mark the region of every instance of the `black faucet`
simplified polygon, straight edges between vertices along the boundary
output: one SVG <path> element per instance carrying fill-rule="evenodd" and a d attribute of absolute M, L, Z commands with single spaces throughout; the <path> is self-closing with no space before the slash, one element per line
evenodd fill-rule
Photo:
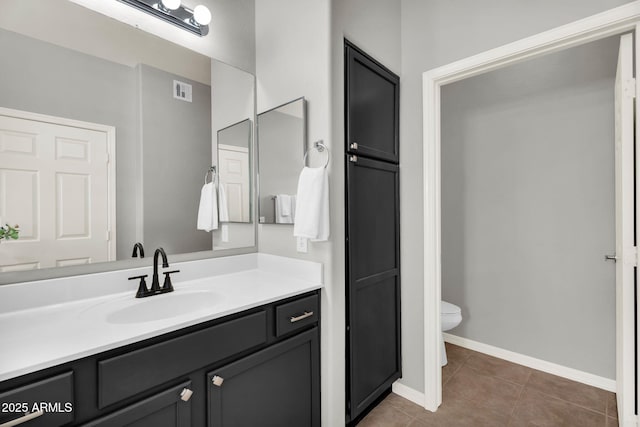
<path fill-rule="evenodd" d="M 134 245 L 132 255 L 132 257 L 138 257 L 138 252 L 140 256 L 140 258 L 144 258 L 145 254 L 144 255 L 144 250 L 143 246 L 140 242 L 136 242 Z"/>
<path fill-rule="evenodd" d="M 151 287 L 149 290 L 146 285 L 145 279 L 147 275 L 134 276 L 129 278 L 129 280 L 140 279 L 139 287 L 135 298 L 143 298 L 163 293 L 173 292 L 174 290 L 171 281 L 170 274 L 179 272 L 179 270 L 167 271 L 162 271 L 165 276 L 164 282 L 161 288 L 159 284 L 158 273 L 158 255 L 162 255 L 162 268 L 168 268 L 169 266 L 167 256 L 163 248 L 157 248 L 154 254 L 153 263 L 154 268 Z M 134 247 L 134 252 L 137 245 L 140 245 L 140 249 L 142 252 L 142 245 L 138 243 Z"/>
<path fill-rule="evenodd" d="M 163 290 L 160 289 L 158 274 L 158 255 L 162 255 L 162 267 L 168 269 L 169 265 L 166 254 L 163 248 L 161 247 L 155 250 L 153 261 L 153 267 L 154 267 L 151 287 L 150 291 L 152 294 L 159 293 Z M 167 290 L 163 292 L 168 292 Z"/>

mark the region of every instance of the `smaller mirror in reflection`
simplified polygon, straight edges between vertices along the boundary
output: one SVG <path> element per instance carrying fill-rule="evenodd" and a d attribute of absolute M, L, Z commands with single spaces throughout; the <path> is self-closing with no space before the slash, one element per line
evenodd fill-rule
<path fill-rule="evenodd" d="M 247 223 L 251 222 L 250 184 L 251 180 L 250 160 L 251 128 L 251 119 L 246 119 L 240 122 L 227 127 L 218 131 L 217 139 L 219 174 L 219 190 L 224 196 L 224 202 L 219 204 L 219 217 L 221 222 L 230 222 Z"/>
<path fill-rule="evenodd" d="M 295 220 L 295 212 L 297 185 L 300 172 L 303 166 L 303 156 L 306 145 L 306 102 L 304 98 L 300 98 L 259 114 L 258 119 L 259 199 L 259 222 L 270 224 L 293 224 Z"/>

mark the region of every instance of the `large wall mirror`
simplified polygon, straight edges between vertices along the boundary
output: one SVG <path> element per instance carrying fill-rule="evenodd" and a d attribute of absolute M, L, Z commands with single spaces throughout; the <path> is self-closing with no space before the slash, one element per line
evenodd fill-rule
<path fill-rule="evenodd" d="M 175 260 L 193 259 L 255 251 L 256 229 L 253 219 L 253 127 L 255 115 L 255 79 L 253 75 L 150 34 L 66 0 L 4 0 L 0 28 L 0 224 L 20 225 L 18 240 L 0 239 L 0 284 L 114 269 L 139 263 L 131 259 L 134 244 L 141 241 L 149 257 L 160 246 Z M 197 222 L 202 187 L 208 170 L 214 165 L 219 173 L 216 182 L 227 190 L 228 212 L 211 232 L 198 229 Z M 47 17 L 36 25 L 29 22 L 34 10 Z M 240 168 L 240 178 L 231 175 Z"/>
<path fill-rule="evenodd" d="M 259 222 L 265 224 L 293 224 L 295 220 L 295 208 L 298 179 L 303 166 L 303 158 L 306 145 L 306 102 L 304 98 L 300 98 L 258 114 L 259 200 Z"/>

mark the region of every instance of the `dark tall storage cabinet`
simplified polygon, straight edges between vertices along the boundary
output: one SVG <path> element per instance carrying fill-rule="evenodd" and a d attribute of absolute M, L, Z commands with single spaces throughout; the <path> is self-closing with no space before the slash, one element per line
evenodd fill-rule
<path fill-rule="evenodd" d="M 401 376 L 400 329 L 400 267 L 399 220 L 399 77 L 346 40 L 345 44 L 346 204 L 346 287 L 347 309 L 346 318 L 347 382 L 346 423 L 352 423 Z"/>

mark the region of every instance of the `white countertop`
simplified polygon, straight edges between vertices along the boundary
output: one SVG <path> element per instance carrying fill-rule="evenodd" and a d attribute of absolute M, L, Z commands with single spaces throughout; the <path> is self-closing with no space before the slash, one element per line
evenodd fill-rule
<path fill-rule="evenodd" d="M 251 254 L 256 257 L 255 268 L 197 278 L 183 282 L 177 281 L 178 273 L 174 277 L 175 292 L 138 299 L 134 298 L 138 283 L 129 283 L 130 290 L 76 300 L 72 299 L 53 304 L 36 306 L 13 311 L 0 312 L 0 381 L 26 374 L 214 319 L 289 297 L 322 288 L 321 264 L 260 254 Z M 145 317 L 145 312 L 166 313 L 165 318 L 154 319 Z M 182 270 L 199 266 L 196 262 L 174 265 Z M 0 298 L 7 297 L 0 286 Z M 144 304 L 153 304 L 145 309 Z M 218 264 L 225 261 L 213 261 Z"/>

